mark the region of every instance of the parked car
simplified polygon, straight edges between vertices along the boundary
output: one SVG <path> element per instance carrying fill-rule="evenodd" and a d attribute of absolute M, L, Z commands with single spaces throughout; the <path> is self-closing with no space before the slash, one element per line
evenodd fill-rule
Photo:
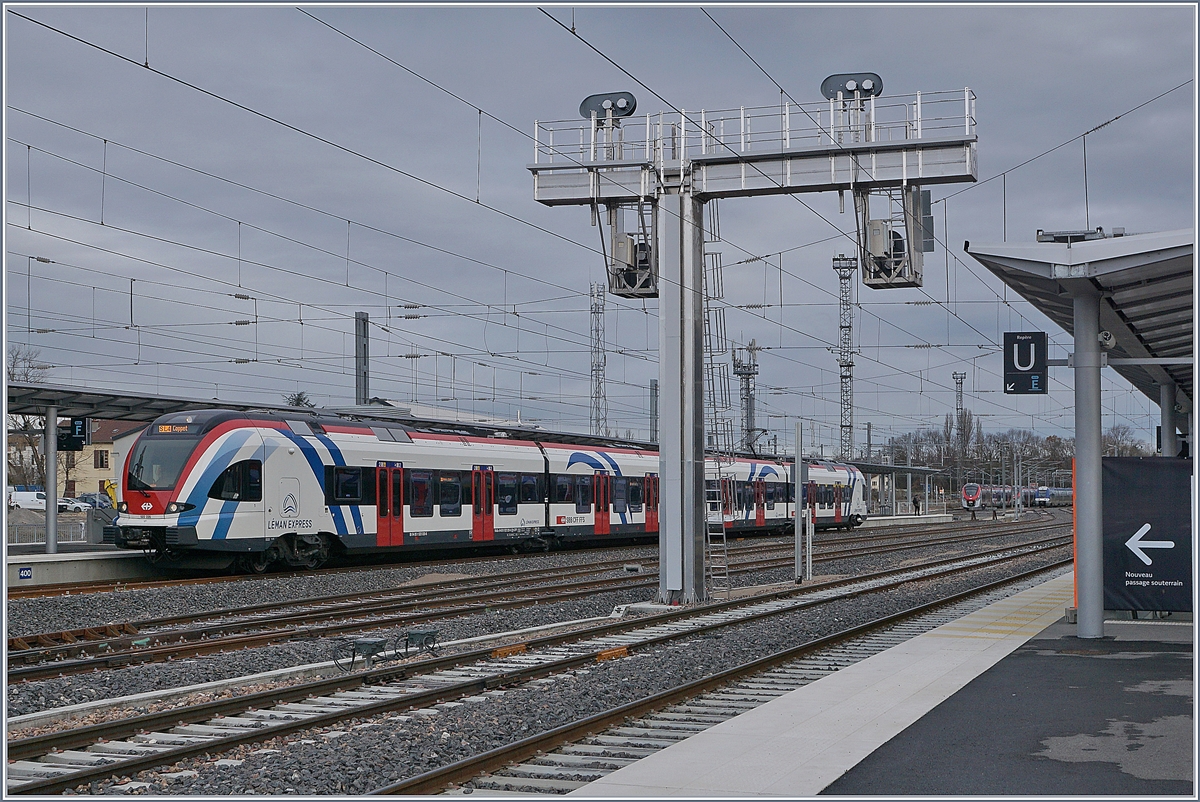
<path fill-rule="evenodd" d="M 92 510 L 92 505 L 84 501 L 76 499 L 60 499 L 58 501 L 58 506 L 59 512 L 86 512 Z"/>
<path fill-rule="evenodd" d="M 89 504 L 91 507 L 99 509 L 111 509 L 113 505 L 107 494 L 101 493 L 85 493 L 78 496 L 76 500 Z"/>

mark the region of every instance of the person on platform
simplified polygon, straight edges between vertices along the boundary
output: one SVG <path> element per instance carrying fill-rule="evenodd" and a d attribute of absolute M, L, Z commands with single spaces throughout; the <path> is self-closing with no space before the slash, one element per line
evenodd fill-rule
<path fill-rule="evenodd" d="M 918 516 L 920 515 L 920 498 L 914 495 L 912 498 L 912 502 L 914 510 L 914 514 Z"/>

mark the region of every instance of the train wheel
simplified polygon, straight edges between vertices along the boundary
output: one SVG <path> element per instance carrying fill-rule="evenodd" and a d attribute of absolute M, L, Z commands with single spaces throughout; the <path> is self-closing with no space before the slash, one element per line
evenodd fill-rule
<path fill-rule="evenodd" d="M 261 574 L 266 573 L 272 564 L 274 564 L 277 558 L 277 554 L 274 549 L 268 549 L 261 552 L 242 556 L 239 561 L 242 568 L 248 572 L 254 574 Z"/>

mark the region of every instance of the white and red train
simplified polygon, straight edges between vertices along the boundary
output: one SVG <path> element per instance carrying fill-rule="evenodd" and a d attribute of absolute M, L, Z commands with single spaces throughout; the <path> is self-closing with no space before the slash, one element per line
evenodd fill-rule
<path fill-rule="evenodd" d="M 105 533 L 119 547 L 145 550 L 155 557 L 204 557 L 258 572 L 276 564 L 314 568 L 334 556 L 488 544 L 548 547 L 561 541 L 645 537 L 659 531 L 659 460 L 657 452 L 611 441 L 527 432 L 465 434 L 468 428 L 416 427 L 391 421 L 295 413 L 204 410 L 164 415 L 122 447 L 117 520 Z M 722 466 L 709 462 L 706 481 L 710 521 L 718 515 L 732 534 L 791 529 L 795 507 L 790 463 L 744 458 Z M 818 527 L 852 527 L 866 519 L 862 473 L 852 465 L 810 461 L 808 498 Z"/>

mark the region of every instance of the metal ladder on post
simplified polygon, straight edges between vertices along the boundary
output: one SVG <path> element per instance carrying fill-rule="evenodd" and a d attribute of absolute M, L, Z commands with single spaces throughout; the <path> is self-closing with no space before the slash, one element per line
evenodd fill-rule
<path fill-rule="evenodd" d="M 731 597 L 731 585 L 729 577 L 729 566 L 726 533 L 723 521 L 708 520 L 707 529 L 706 554 L 708 584 L 711 598 L 720 594 L 727 600 Z"/>

